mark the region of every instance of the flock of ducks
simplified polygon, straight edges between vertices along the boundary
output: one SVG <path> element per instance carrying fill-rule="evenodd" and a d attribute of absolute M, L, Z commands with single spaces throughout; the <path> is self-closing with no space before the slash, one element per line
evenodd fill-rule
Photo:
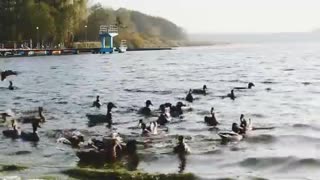
<path fill-rule="evenodd" d="M 147 100 L 144 107 L 140 108 L 137 113 L 143 116 L 158 116 L 157 120 L 146 123 L 141 118 L 138 123 L 138 126 L 141 130 L 141 136 L 150 136 L 158 134 L 158 127 L 164 126 L 170 123 L 173 118 L 182 118 L 183 112 L 186 105 L 180 101 L 174 105 L 170 103 L 165 103 L 160 105 L 158 110 L 153 111 L 150 107 L 153 106 L 152 102 L 149 100 Z M 222 141 L 240 141 L 244 136 L 247 132 L 253 130 L 252 123 L 250 119 L 246 120 L 243 114 L 241 114 L 239 123 L 233 123 L 232 126 L 231 131 L 220 132 L 217 134 L 221 137 Z M 107 123 L 107 127 L 111 129 L 112 123 L 112 114 L 111 109 L 117 107 L 112 103 L 108 103 L 108 108 L 107 115 L 104 116 L 100 115 L 87 115 L 90 125 L 95 125 L 101 123 Z M 190 153 L 190 149 L 188 145 L 184 142 L 184 136 L 178 136 L 178 141 L 177 145 L 173 148 L 173 152 L 179 154 L 186 154 Z M 207 95 L 207 87 L 205 84 L 202 89 L 190 89 L 188 93 L 185 98 L 185 101 L 192 102 L 196 99 L 192 96 L 195 94 L 202 95 Z M 211 116 L 205 116 L 204 121 L 208 126 L 215 127 L 220 125 L 215 116 L 214 109 L 212 106 L 211 111 Z M 225 96 L 221 96 L 221 98 L 229 98 L 235 100 L 236 97 L 233 90 L 239 90 L 250 89 L 255 86 L 253 83 L 249 83 L 247 87 L 236 87 L 232 89 L 230 93 Z M 96 100 L 93 102 L 92 107 L 100 108 L 101 106 L 99 96 L 97 96 Z M 119 145 L 119 140 L 114 140 L 118 143 L 113 143 L 114 147 L 115 146 Z M 82 159 L 83 157 L 78 156 Z"/>
<path fill-rule="evenodd" d="M 137 145 L 137 140 L 130 140 L 124 143 L 121 137 L 117 133 L 113 133 L 110 138 L 104 138 L 101 140 L 93 138 L 89 139 L 86 144 L 84 136 L 78 132 L 65 132 L 62 137 L 58 138 L 57 142 L 70 145 L 74 148 L 79 148 L 76 154 L 79 158 L 81 162 L 95 164 L 115 161 L 125 155 L 136 155 Z M 175 104 L 167 103 L 161 104 L 158 111 L 152 111 L 150 106 L 154 106 L 151 101 L 147 100 L 144 107 L 140 108 L 137 113 L 143 116 L 155 116 L 156 112 L 157 120 L 147 124 L 141 119 L 139 120 L 137 128 L 141 128 L 141 136 L 150 136 L 158 134 L 158 127 L 164 126 L 171 122 L 173 118 L 182 118 L 182 117 L 186 104 L 180 101 Z M 39 106 L 37 115 L 30 117 L 16 117 L 9 113 L 1 113 L 2 120 L 6 122 L 8 118 L 11 118 L 10 129 L 3 130 L 3 136 L 16 139 L 20 138 L 24 140 L 36 142 L 40 140 L 37 131 L 40 127 L 40 123 L 45 123 L 45 118 L 43 114 L 43 108 Z M 232 126 L 231 131 L 219 132 L 218 134 L 223 141 L 240 141 L 248 131 L 253 130 L 251 119 L 246 120 L 243 114 L 241 114 L 239 123 L 233 123 Z M 107 115 L 102 115 L 88 114 L 85 116 L 89 119 L 88 126 L 91 127 L 99 124 L 106 123 L 106 128 L 111 128 L 113 124 L 112 115 L 112 109 L 117 107 L 111 101 L 107 105 Z M 179 154 L 186 154 L 190 153 L 190 149 L 184 140 L 184 136 L 178 136 L 178 144 L 173 148 L 173 152 Z M 207 87 L 205 84 L 202 89 L 190 89 L 184 100 L 191 103 L 196 99 L 192 96 L 195 94 L 200 95 L 207 95 Z M 204 117 L 204 122 L 209 126 L 215 127 L 219 125 L 215 115 L 213 106 L 210 111 L 211 115 Z M 230 93 L 225 96 L 221 96 L 221 98 L 229 98 L 235 101 L 236 97 L 233 90 L 250 89 L 255 86 L 253 83 L 248 83 L 248 87 L 236 87 L 232 89 Z M 17 122 L 24 124 L 32 124 L 32 132 L 24 132 L 17 126 Z M 2 81 L 11 75 L 18 75 L 13 71 L 10 70 L 1 72 L 1 79 Z M 100 96 L 97 96 L 95 101 L 92 103 L 92 107 L 97 108 L 101 108 Z M 10 81 L 9 89 L 13 90 L 12 82 Z"/>

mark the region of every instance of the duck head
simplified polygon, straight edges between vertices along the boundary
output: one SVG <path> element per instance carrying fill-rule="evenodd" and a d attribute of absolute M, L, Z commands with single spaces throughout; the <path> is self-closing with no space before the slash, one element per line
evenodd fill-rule
<path fill-rule="evenodd" d="M 149 107 L 150 105 L 153 106 L 152 102 L 149 100 L 147 100 L 146 103 L 146 107 Z"/>
<path fill-rule="evenodd" d="M 165 107 L 166 109 L 165 105 L 160 105 L 160 109 L 161 113 L 165 113 Z"/>
<path fill-rule="evenodd" d="M 111 111 L 112 108 L 118 108 L 111 102 L 109 102 L 107 106 L 107 109 Z"/>
<path fill-rule="evenodd" d="M 178 135 L 178 140 L 179 144 L 182 144 L 184 141 L 184 137 L 180 135 L 179 137 Z"/>
<path fill-rule="evenodd" d="M 254 83 L 250 82 L 249 84 L 248 82 L 248 89 L 252 89 L 250 88 L 255 87 Z"/>
<path fill-rule="evenodd" d="M 215 107 L 212 107 L 210 112 L 212 113 L 210 114 L 213 114 L 214 108 Z"/>
<path fill-rule="evenodd" d="M 43 111 L 43 107 L 38 107 L 38 111 L 40 115 Z"/>
<path fill-rule="evenodd" d="M 96 96 L 96 101 L 99 102 L 99 100 L 100 96 Z"/>
<path fill-rule="evenodd" d="M 232 125 L 232 129 L 237 129 L 239 127 L 237 123 L 233 123 Z"/>
<path fill-rule="evenodd" d="M 12 87 L 13 85 L 12 81 L 9 81 L 9 86 Z"/>
<path fill-rule="evenodd" d="M 204 91 L 208 88 L 207 87 L 205 84 L 203 87 L 203 91 Z"/>
<path fill-rule="evenodd" d="M 179 101 L 180 102 L 177 102 L 176 106 L 179 107 L 181 107 L 186 106 L 186 105 Z"/>
<path fill-rule="evenodd" d="M 240 120 L 242 120 L 244 118 L 244 114 L 241 114 L 240 116 Z"/>
<path fill-rule="evenodd" d="M 192 89 L 189 89 L 189 90 L 188 94 L 192 94 Z"/>

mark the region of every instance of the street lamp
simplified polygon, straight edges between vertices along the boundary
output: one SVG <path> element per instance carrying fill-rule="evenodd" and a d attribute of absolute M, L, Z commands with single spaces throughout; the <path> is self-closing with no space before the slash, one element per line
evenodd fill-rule
<path fill-rule="evenodd" d="M 38 26 L 36 27 L 37 33 L 37 49 L 39 49 L 39 27 Z"/>
<path fill-rule="evenodd" d="M 87 27 L 89 26 L 85 25 L 84 28 L 85 26 L 85 41 L 87 41 Z"/>
<path fill-rule="evenodd" d="M 89 26 L 85 25 L 84 28 L 85 26 L 85 42 L 87 42 L 87 27 Z M 85 43 L 86 45 L 87 48 L 87 43 Z"/>

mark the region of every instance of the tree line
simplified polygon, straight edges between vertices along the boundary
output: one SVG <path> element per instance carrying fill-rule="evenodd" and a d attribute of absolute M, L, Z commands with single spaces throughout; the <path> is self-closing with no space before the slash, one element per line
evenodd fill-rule
<path fill-rule="evenodd" d="M 103 7 L 101 4 L 96 4 L 91 7 L 87 6 L 89 0 L 0 0 L 0 27 L 1 31 L 0 36 L 0 42 L 24 42 L 32 39 L 34 43 L 37 41 L 48 44 L 64 44 L 68 47 L 71 47 L 73 42 L 84 41 L 97 41 L 99 37 L 99 29 L 100 25 L 117 25 L 119 28 L 119 36 L 115 39 L 115 43 L 119 43 L 123 39 L 128 41 L 129 46 L 134 47 L 142 47 L 146 44 L 159 44 L 159 42 L 173 41 L 177 41 L 185 39 L 185 34 L 183 30 L 173 23 L 165 19 L 158 17 L 149 16 L 142 13 L 121 8 L 117 10 Z"/>

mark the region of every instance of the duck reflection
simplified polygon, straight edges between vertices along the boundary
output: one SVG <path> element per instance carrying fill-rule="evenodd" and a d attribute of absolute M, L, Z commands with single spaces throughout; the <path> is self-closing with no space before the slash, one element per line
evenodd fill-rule
<path fill-rule="evenodd" d="M 178 169 L 179 167 L 179 171 L 177 172 L 182 173 L 183 173 L 186 167 L 186 163 L 187 163 L 186 159 L 187 161 L 186 156 L 185 154 L 178 154 L 178 158 L 180 163 L 179 164 Z"/>
<path fill-rule="evenodd" d="M 137 168 L 139 164 L 140 160 L 138 155 L 137 152 L 137 142 L 136 140 L 132 140 L 127 143 L 127 168 L 129 171 L 133 171 L 137 170 Z"/>

